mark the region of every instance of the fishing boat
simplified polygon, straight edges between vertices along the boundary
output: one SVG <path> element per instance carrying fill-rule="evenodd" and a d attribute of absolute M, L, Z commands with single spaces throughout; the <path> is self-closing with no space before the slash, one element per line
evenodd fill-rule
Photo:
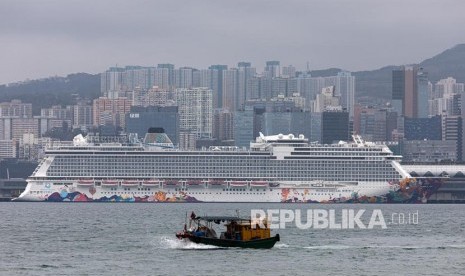
<path fill-rule="evenodd" d="M 261 249 L 271 249 L 280 239 L 279 233 L 272 237 L 268 222 L 263 220 L 259 221 L 246 218 L 241 218 L 237 216 L 208 216 L 198 217 L 192 212 L 189 223 L 189 229 L 185 223 L 184 230 L 176 234 L 177 239 L 186 240 L 196 243 L 221 247 L 235 247 Z M 222 226 L 224 231 L 220 232 L 219 238 L 215 229 L 215 224 Z"/>

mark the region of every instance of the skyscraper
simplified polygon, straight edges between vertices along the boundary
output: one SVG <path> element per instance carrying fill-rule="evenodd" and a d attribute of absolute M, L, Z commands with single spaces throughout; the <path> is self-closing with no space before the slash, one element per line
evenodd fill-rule
<path fill-rule="evenodd" d="M 399 69 L 393 70 L 392 75 L 392 99 L 402 104 L 402 110 L 395 110 L 402 112 L 400 113 L 406 117 L 413 118 L 418 118 L 418 80 L 417 82 L 418 68 L 411 66 L 406 66 Z M 396 107 L 400 109 L 400 106 Z"/>
<path fill-rule="evenodd" d="M 243 109 L 247 100 L 252 98 L 251 97 L 249 90 L 248 92 L 249 87 L 248 82 L 249 84 L 249 80 L 256 76 L 256 69 L 251 67 L 251 63 L 249 62 L 239 62 L 238 65 L 238 71 L 237 75 L 238 79 L 237 81 L 238 85 L 237 92 L 237 105 L 238 103 L 237 109 Z"/>
<path fill-rule="evenodd" d="M 268 72 L 267 77 L 272 78 L 280 77 L 280 62 L 278 61 L 267 61 L 266 63 L 265 72 Z"/>
<path fill-rule="evenodd" d="M 123 88 L 123 78 L 124 70 L 123 68 L 115 67 L 111 67 L 106 71 L 102 73 L 101 74 L 101 94 L 106 97 L 107 96 L 109 91 L 121 91 Z"/>
<path fill-rule="evenodd" d="M 417 95 L 418 111 L 418 118 L 427 118 L 429 114 L 429 103 L 431 91 L 431 86 L 432 86 L 428 79 L 428 73 L 421 68 L 418 70 L 417 81 L 417 87 L 418 91 Z"/>
<path fill-rule="evenodd" d="M 237 94 L 238 86 L 238 70 L 234 68 L 226 70 L 222 71 L 223 96 L 222 98 L 223 100 L 222 107 L 232 112 L 236 110 L 238 106 L 238 98 Z"/>
<path fill-rule="evenodd" d="M 195 149 L 195 139 L 208 138 L 212 138 L 212 122 L 213 118 L 212 107 L 212 90 L 207 88 L 193 88 L 189 89 L 183 88 L 178 88 L 176 91 L 176 102 L 178 106 L 180 126 L 180 147 L 187 149 Z"/>
<path fill-rule="evenodd" d="M 192 88 L 193 84 L 193 70 L 195 69 L 188 67 L 182 67 L 174 70 L 174 74 L 175 84 L 176 88 Z"/>
<path fill-rule="evenodd" d="M 168 83 L 169 89 L 173 89 L 172 88 L 174 85 L 174 68 L 175 68 L 174 64 L 171 64 L 168 63 L 164 64 L 159 64 L 158 63 L 157 68 L 162 69 L 167 69 L 168 71 Z"/>
<path fill-rule="evenodd" d="M 218 84 L 217 82 L 218 87 L 216 90 L 212 89 L 214 92 L 217 91 L 217 95 L 213 95 L 214 102 L 213 103 L 213 107 L 216 108 L 222 108 L 223 102 L 223 71 L 228 69 L 228 65 L 212 65 L 208 68 L 215 71 L 216 69 Z"/>
<path fill-rule="evenodd" d="M 105 97 L 101 97 L 94 100 L 93 103 L 93 122 L 95 126 L 111 125 L 124 128 L 125 126 L 125 114 L 129 113 L 132 102 L 126 98 L 120 98 L 112 99 Z"/>

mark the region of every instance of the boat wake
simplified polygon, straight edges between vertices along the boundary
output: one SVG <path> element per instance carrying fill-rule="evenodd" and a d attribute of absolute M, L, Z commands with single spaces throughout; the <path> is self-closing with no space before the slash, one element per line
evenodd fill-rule
<path fill-rule="evenodd" d="M 176 238 L 172 237 L 162 236 L 164 237 L 159 237 L 154 243 L 155 246 L 165 249 L 189 250 L 212 250 L 225 249 L 225 248 L 209 245 L 199 244 L 184 240 L 180 240 Z"/>
<path fill-rule="evenodd" d="M 307 246 L 302 248 L 316 250 L 322 249 L 325 250 L 338 250 L 354 248 L 354 247 L 343 245 L 322 245 L 318 246 Z"/>
<path fill-rule="evenodd" d="M 278 243 L 273 247 L 278 248 L 287 248 L 290 246 L 288 244 L 282 243 Z"/>

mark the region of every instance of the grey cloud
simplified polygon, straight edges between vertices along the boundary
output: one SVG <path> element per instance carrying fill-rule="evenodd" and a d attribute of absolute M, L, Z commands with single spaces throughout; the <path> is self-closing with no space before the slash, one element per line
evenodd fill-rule
<path fill-rule="evenodd" d="M 350 70 L 372 69 L 385 65 L 418 62 L 458 43 L 463 43 L 465 17 L 462 12 L 465 8 L 465 1 L 458 0 L 430 1 L 375 1 L 371 0 L 333 1 L 314 1 L 298 0 L 276 1 L 261 0 L 255 1 L 242 0 L 234 1 L 120 1 L 0 1 L 0 83 L 81 71 L 97 73 L 117 63 L 121 65 L 129 64 L 152 65 L 162 62 L 171 62 L 179 66 L 187 65 L 202 68 L 214 63 L 228 64 L 232 66 L 242 59 L 252 61 L 257 68 L 262 69 L 266 60 L 278 59 L 284 64 L 292 64 L 302 69 L 308 59 L 312 68 L 341 67 Z"/>

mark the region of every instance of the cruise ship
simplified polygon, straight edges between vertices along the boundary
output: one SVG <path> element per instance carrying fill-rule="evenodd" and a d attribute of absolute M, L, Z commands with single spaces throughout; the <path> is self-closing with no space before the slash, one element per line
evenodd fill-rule
<path fill-rule="evenodd" d="M 48 146 L 44 157 L 28 180 L 26 190 L 15 200 L 28 201 L 78 202 L 252 202 L 359 203 L 401 202 L 405 203 L 426 202 L 428 198 L 441 184 L 441 180 L 413 178 L 402 167 L 399 162 L 401 157 L 396 155 L 385 145 L 364 141 L 358 136 L 353 136 L 353 142 L 340 142 L 336 144 L 324 145 L 310 142 L 302 135 L 283 134 L 268 136 L 262 134 L 250 143 L 250 149 L 242 149 L 235 147 L 212 147 L 199 150 L 183 150 L 175 148 L 169 137 L 159 128 L 151 128 L 142 140 L 135 135 L 127 135 L 124 141 L 104 141 L 93 136 L 76 136 L 72 143 Z"/>

